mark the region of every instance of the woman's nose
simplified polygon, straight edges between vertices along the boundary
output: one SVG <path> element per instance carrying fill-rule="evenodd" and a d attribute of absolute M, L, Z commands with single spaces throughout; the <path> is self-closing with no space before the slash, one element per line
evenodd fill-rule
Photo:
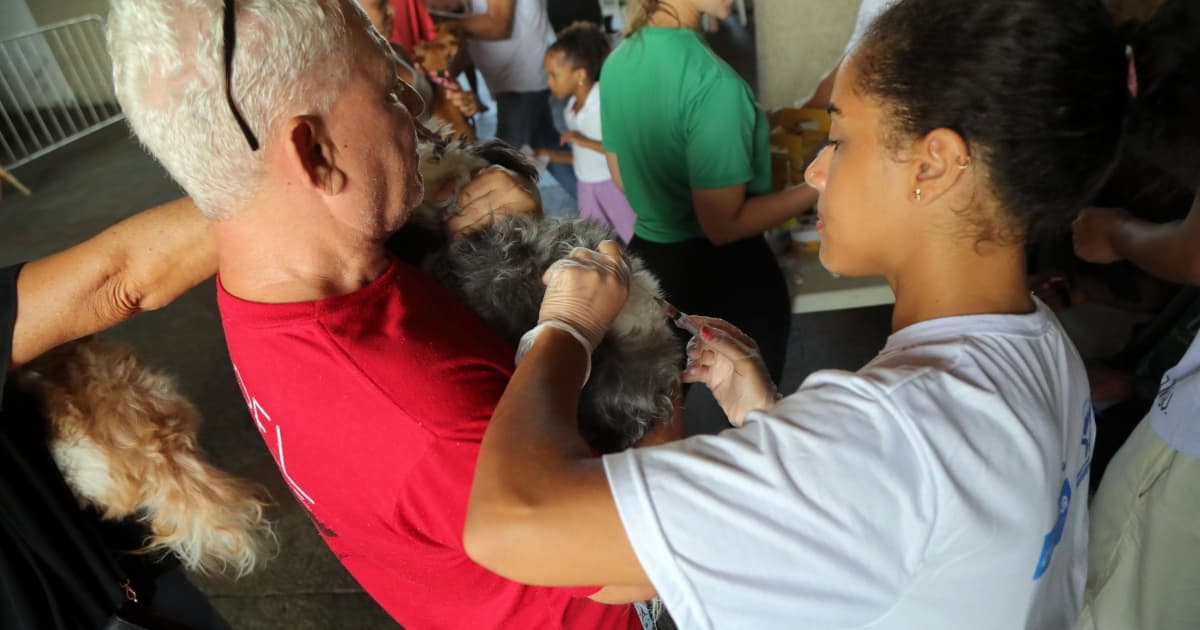
<path fill-rule="evenodd" d="M 824 191 L 826 183 L 828 170 L 828 161 L 831 155 L 830 146 L 826 146 L 819 153 L 817 157 L 809 166 L 805 172 L 805 182 L 810 186 L 820 192 Z"/>

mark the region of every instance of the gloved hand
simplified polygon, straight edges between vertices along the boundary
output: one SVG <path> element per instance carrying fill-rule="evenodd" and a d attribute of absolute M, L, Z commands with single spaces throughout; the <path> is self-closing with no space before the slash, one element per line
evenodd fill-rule
<path fill-rule="evenodd" d="M 629 294 L 630 268 L 615 241 L 605 240 L 599 246 L 598 251 L 577 247 L 566 257 L 554 263 L 544 274 L 543 280 L 547 287 L 541 306 L 538 325 L 523 335 L 519 343 L 515 362 L 519 365 L 538 337 L 547 328 L 555 328 L 566 332 L 580 342 L 588 356 L 584 384 L 590 378 L 592 354 L 623 307 Z"/>
<path fill-rule="evenodd" d="M 687 345 L 688 364 L 681 379 L 686 383 L 703 383 L 708 387 L 733 425 L 741 427 L 749 411 L 770 409 L 779 399 L 777 390 L 769 375 L 757 345 L 751 338 L 730 323 L 719 319 L 690 315 L 688 321 L 699 328 L 699 333 Z"/>
<path fill-rule="evenodd" d="M 553 264 L 544 274 L 543 280 L 547 286 L 539 314 L 539 324 L 558 322 L 569 326 L 582 335 L 590 353 L 596 349 L 628 299 L 631 272 L 629 265 L 616 242 L 607 239 L 600 244 L 597 251 L 576 247 L 569 256 Z"/>
<path fill-rule="evenodd" d="M 524 177 L 501 166 L 493 165 L 480 170 L 458 194 L 457 200 L 461 211 L 446 220 L 446 231 L 450 237 L 457 237 L 473 229 L 488 225 L 496 214 L 506 215 L 526 214 L 541 217 L 542 211 L 541 200 L 536 187 Z M 449 182 L 435 197 L 435 201 L 443 201 L 453 194 L 453 182 Z"/>

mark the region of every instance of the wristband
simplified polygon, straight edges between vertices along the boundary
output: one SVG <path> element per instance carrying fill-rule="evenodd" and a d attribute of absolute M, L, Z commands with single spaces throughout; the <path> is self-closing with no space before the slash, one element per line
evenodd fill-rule
<path fill-rule="evenodd" d="M 519 365 L 524 357 L 533 346 L 534 342 L 541 332 L 547 328 L 554 328 L 568 333 L 581 344 L 587 356 L 587 364 L 583 386 L 588 382 L 591 372 L 591 346 L 587 339 L 575 328 L 569 324 L 556 320 L 549 320 L 539 324 L 524 334 L 520 339 L 515 359 L 515 365 Z"/>

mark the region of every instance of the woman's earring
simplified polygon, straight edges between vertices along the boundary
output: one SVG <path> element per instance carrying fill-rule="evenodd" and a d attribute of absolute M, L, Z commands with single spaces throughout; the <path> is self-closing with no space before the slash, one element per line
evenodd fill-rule
<path fill-rule="evenodd" d="M 970 167 L 972 161 L 969 156 L 962 161 L 957 164 L 958 170 L 965 170 Z"/>
<path fill-rule="evenodd" d="M 923 195 L 921 188 L 917 187 L 914 192 L 915 198 L 918 202 L 922 200 L 922 193 Z"/>

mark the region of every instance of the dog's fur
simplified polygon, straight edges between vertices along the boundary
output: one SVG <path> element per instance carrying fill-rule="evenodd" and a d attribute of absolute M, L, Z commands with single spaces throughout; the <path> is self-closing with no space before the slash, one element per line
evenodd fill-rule
<path fill-rule="evenodd" d="M 650 431 L 670 421 L 680 392 L 681 348 L 657 301 L 662 295 L 657 280 L 636 256 L 629 256 L 633 274 L 629 300 L 593 357 L 592 374 L 581 396 L 580 431 L 594 450 L 611 453 L 637 444 Z M 610 228 L 585 219 L 540 219 L 518 216 L 493 218 L 490 224 L 442 245 L 425 262 L 425 267 L 503 338 L 514 344 L 537 323 L 540 305 L 545 289 L 541 278 L 548 267 L 577 247 L 596 248 L 602 240 L 618 238 Z M 475 145 L 461 143 L 421 144 L 420 162 L 428 196 L 453 177 L 457 189 L 469 181 L 472 172 L 489 165 L 500 165 L 536 181 L 536 170 L 525 157 L 499 141 Z M 438 233 L 444 216 L 460 211 L 452 200 L 438 205 L 429 199 L 413 213 L 412 223 Z"/>
<path fill-rule="evenodd" d="M 265 489 L 224 472 L 207 463 L 196 443 L 199 413 L 176 389 L 172 380 L 143 366 L 128 346 L 94 337 L 64 345 L 38 358 L 19 372 L 19 384 L 41 401 L 42 410 L 50 422 L 50 450 L 69 487 L 83 506 L 94 506 L 107 521 L 135 517 L 147 525 L 150 534 L 142 553 L 173 552 L 189 570 L 204 573 L 222 572 L 238 578 L 254 570 L 270 555 L 275 537 L 264 515 Z"/>

